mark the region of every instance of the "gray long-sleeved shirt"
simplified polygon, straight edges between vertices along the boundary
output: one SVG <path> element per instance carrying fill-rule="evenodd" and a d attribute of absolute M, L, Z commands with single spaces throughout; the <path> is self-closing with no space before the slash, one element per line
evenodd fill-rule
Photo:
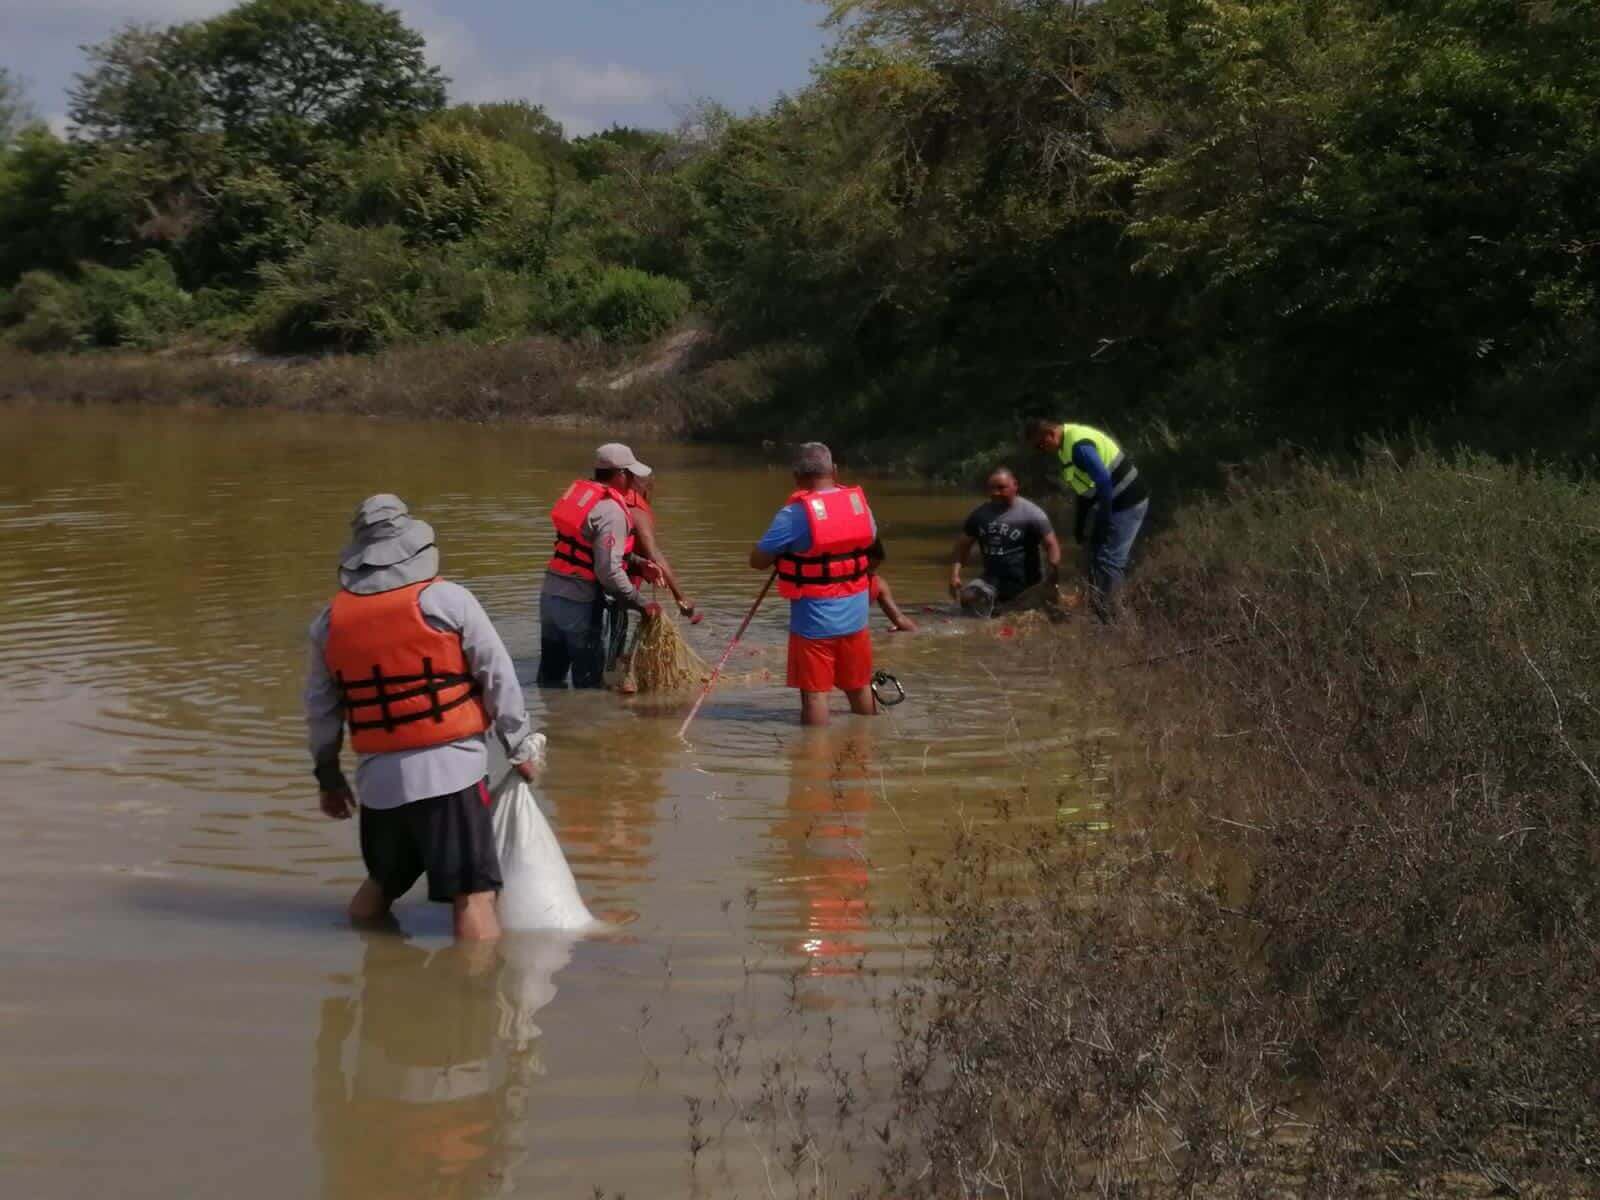
<path fill-rule="evenodd" d="M 522 692 L 508 651 L 477 599 L 463 586 L 439 579 L 418 593 L 419 609 L 430 627 L 460 634 L 468 668 L 481 689 L 482 699 L 496 731 L 514 764 L 536 757 L 540 746 L 533 735 Z M 487 770 L 486 736 L 478 735 L 437 746 L 359 756 L 355 790 L 363 807 L 388 810 L 421 799 L 459 791 L 483 778 Z M 324 661 L 331 609 L 324 609 L 311 624 L 309 658 L 304 700 L 311 754 L 316 765 L 337 764 L 343 741 L 345 719 L 336 682 Z"/>
<path fill-rule="evenodd" d="M 548 594 L 581 603 L 593 603 L 597 596 L 597 588 L 602 588 L 630 608 L 641 611 L 646 605 L 626 573 L 624 549 L 628 539 L 629 520 L 621 505 L 608 497 L 594 504 L 586 517 L 582 532 L 593 551 L 597 583 L 547 571 L 543 585 Z"/>

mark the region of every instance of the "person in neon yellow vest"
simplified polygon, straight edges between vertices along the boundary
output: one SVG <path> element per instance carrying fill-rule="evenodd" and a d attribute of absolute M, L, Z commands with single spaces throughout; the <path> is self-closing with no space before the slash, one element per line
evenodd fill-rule
<path fill-rule="evenodd" d="M 1088 544 L 1090 585 L 1095 610 L 1102 620 L 1111 620 L 1113 597 L 1124 581 L 1132 548 L 1147 514 L 1149 503 L 1147 483 L 1113 437 L 1093 426 L 1036 417 L 1027 424 L 1026 439 L 1039 451 L 1050 454 L 1059 462 L 1061 482 L 1074 493 L 1077 503 L 1075 531 L 1078 544 Z"/>

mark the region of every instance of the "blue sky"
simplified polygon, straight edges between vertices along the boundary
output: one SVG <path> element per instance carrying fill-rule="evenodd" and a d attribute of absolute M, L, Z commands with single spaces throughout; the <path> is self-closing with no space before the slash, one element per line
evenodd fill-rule
<path fill-rule="evenodd" d="M 428 38 L 430 58 L 452 77 L 453 100 L 524 98 L 541 103 L 574 134 L 589 132 L 614 122 L 669 127 L 693 101 L 709 97 L 743 112 L 803 86 L 827 39 L 819 24 L 827 9 L 813 0 L 399 0 L 390 4 Z M 0 62 L 26 80 L 34 107 L 60 129 L 72 75 L 84 65 L 79 45 L 100 41 L 126 23 L 167 24 L 211 15 L 232 6 L 228 0 L 0 0 Z"/>

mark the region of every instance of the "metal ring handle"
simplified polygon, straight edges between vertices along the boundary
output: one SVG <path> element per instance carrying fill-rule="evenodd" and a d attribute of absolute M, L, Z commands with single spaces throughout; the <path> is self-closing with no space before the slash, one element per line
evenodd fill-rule
<path fill-rule="evenodd" d="M 906 692 L 898 679 L 887 671 L 879 670 L 872 677 L 870 687 L 877 702 L 885 707 L 894 707 L 906 700 Z M 881 689 L 886 689 L 893 688 L 892 698 L 887 697 Z"/>

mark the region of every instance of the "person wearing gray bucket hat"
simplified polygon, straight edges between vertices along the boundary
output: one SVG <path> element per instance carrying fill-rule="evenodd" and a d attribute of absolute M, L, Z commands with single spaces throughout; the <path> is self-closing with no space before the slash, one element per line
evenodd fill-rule
<path fill-rule="evenodd" d="M 502 883 L 490 819 L 486 734 L 492 729 L 503 743 L 513 768 L 532 781 L 543 758 L 544 734 L 533 732 L 511 658 L 479 602 L 466 588 L 438 577 L 440 561 L 433 529 L 393 494 L 379 494 L 362 501 L 352 518 L 350 542 L 338 553 L 336 597 L 313 621 L 304 705 L 321 808 L 330 818 L 345 819 L 359 813 L 359 843 L 368 875 L 348 905 L 351 919 L 366 923 L 385 917 L 393 903 L 426 873 L 429 899 L 453 906 L 455 934 L 464 941 L 498 937 L 495 898 Z M 341 770 L 339 758 L 347 729 L 358 760 L 354 793 Z"/>
<path fill-rule="evenodd" d="M 621 647 L 629 611 L 639 611 L 649 620 L 660 613 L 660 605 L 644 601 L 626 569 L 635 550 L 636 526 L 630 499 L 636 480 L 651 475 L 651 468 L 638 460 L 628 446 L 610 442 L 597 448 L 592 478 L 572 481 L 551 510 L 556 539 L 540 591 L 541 653 L 537 682 L 544 687 L 565 687 L 590 688 L 602 686 L 609 644 Z M 633 560 L 651 578 L 659 569 L 635 556 Z"/>

